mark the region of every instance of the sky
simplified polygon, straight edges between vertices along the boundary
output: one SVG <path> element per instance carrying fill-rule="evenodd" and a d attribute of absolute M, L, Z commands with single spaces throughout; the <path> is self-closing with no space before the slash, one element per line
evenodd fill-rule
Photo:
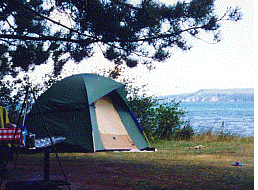
<path fill-rule="evenodd" d="M 254 41 L 254 0 L 217 0 L 215 4 L 217 13 L 221 15 L 226 11 L 228 7 L 240 6 L 243 16 L 242 20 L 235 22 L 228 21 L 223 23 L 221 28 L 222 40 L 218 43 L 214 45 L 197 39 L 192 39 L 191 44 L 193 47 L 190 51 L 184 52 L 178 49 L 174 51 L 173 56 L 164 62 L 154 63 L 156 69 L 149 71 L 144 65 L 139 65 L 134 68 L 125 68 L 122 76 L 130 79 L 135 78 L 136 86 L 146 85 L 147 94 L 151 96 L 162 96 L 196 92 L 201 89 L 220 89 L 243 88 L 254 88 L 254 72 L 255 68 Z M 79 73 L 83 73 L 96 72 L 101 69 L 108 69 L 114 66 L 113 62 L 106 61 L 96 45 L 95 54 L 93 57 L 84 60 L 78 65 L 71 62 L 66 64 L 64 68 L 63 77 Z M 42 67 L 45 72 L 50 67 L 46 65 Z M 171 0 L 172 4 L 176 0 Z M 35 72 L 40 72 L 41 69 Z M 165 2 L 170 3 L 168 0 Z"/>

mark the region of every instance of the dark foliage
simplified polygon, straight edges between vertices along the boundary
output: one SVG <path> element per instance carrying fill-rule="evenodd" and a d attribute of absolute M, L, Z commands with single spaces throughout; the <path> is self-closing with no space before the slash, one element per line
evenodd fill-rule
<path fill-rule="evenodd" d="M 188 50 L 191 46 L 183 34 L 188 33 L 193 36 L 197 36 L 201 30 L 208 31 L 213 31 L 214 38 L 218 38 L 217 32 L 220 26 L 220 22 L 224 20 L 231 20 L 236 21 L 240 19 L 241 15 L 238 9 L 228 9 L 222 18 L 218 18 L 214 11 L 214 0 L 192 0 L 188 3 L 180 1 L 174 5 L 167 5 L 158 3 L 153 0 L 143 0 L 136 4 L 131 4 L 126 0 L 112 0 L 108 1 L 98 0 L 56 0 L 52 1 L 40 0 L 0 0 L 0 21 L 1 27 L 0 38 L 1 76 L 9 74 L 17 75 L 17 67 L 27 71 L 34 65 L 39 65 L 46 62 L 51 57 L 54 61 L 54 71 L 55 75 L 59 75 L 64 65 L 69 59 L 79 63 L 82 59 L 92 56 L 93 53 L 92 48 L 94 44 L 101 45 L 103 53 L 106 58 L 119 65 L 124 64 L 130 67 L 135 67 L 139 62 L 145 64 L 150 68 L 151 60 L 163 61 L 170 57 L 172 51 L 171 47 L 177 47 L 183 50 Z M 69 53 L 69 56 L 62 56 Z M 136 58 L 141 56 L 141 60 Z M 66 24 L 63 20 L 67 20 Z"/>

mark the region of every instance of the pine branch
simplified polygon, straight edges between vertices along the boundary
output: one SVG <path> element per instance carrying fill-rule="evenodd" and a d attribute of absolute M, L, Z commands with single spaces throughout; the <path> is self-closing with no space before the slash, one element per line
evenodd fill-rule
<path fill-rule="evenodd" d="M 82 33 L 78 31 L 64 25 L 59 22 L 53 20 L 45 16 L 30 8 L 23 4 L 18 1 L 14 0 L 10 0 L 12 1 L 18 5 L 24 8 L 24 9 L 29 11 L 38 16 L 51 22 L 58 25 L 63 27 L 82 36 L 86 36 L 87 37 L 96 39 L 95 37 L 88 35 Z"/>
<path fill-rule="evenodd" d="M 57 37 L 49 36 L 42 36 L 38 37 L 28 36 L 21 35 L 7 34 L 0 34 L 0 38 L 12 39 L 16 39 L 26 41 L 26 40 L 39 41 L 56 41 L 69 42 L 76 43 L 80 44 L 84 46 L 87 46 L 93 43 L 100 41 L 101 40 L 84 39 L 73 39 Z"/>

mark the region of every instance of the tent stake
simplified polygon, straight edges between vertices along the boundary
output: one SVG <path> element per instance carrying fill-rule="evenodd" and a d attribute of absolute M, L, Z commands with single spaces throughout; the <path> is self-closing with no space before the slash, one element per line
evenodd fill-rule
<path fill-rule="evenodd" d="M 144 131 L 142 131 L 149 146 L 151 147 L 151 145 Z"/>

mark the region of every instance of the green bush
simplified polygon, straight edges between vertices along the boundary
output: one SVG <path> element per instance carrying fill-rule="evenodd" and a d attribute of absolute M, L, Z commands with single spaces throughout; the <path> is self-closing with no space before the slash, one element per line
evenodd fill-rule
<path fill-rule="evenodd" d="M 180 103 L 178 102 L 172 101 L 168 103 L 162 103 L 157 99 L 151 97 L 147 97 L 145 94 L 140 96 L 138 95 L 138 91 L 139 90 L 135 89 L 130 91 L 132 94 L 128 98 L 128 102 L 131 109 L 146 134 L 147 138 L 153 140 L 170 140 L 174 139 L 183 140 L 189 140 L 194 134 L 194 133 L 189 121 L 185 121 L 184 119 L 186 112 L 179 108 Z"/>

